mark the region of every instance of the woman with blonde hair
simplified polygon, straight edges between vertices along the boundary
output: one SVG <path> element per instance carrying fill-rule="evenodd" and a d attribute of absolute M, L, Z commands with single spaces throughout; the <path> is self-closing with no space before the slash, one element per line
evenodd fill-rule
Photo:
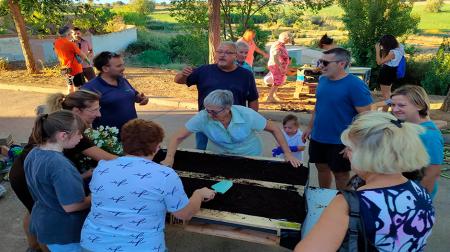
<path fill-rule="evenodd" d="M 430 104 L 428 96 L 423 88 L 419 86 L 405 85 L 395 90 L 391 96 L 391 106 L 393 115 L 399 119 L 408 122 L 420 125 L 425 128 L 425 132 L 420 135 L 420 137 L 427 151 L 431 161 L 425 166 L 423 177 L 421 179 L 421 183 L 431 195 L 432 199 L 436 196 L 438 188 L 437 181 L 440 175 L 442 165 L 444 156 L 444 143 L 442 134 L 434 122 L 430 120 L 429 116 Z"/>
<path fill-rule="evenodd" d="M 237 42 L 242 41 L 247 43 L 249 47 L 248 53 L 246 58 L 245 61 L 251 66 L 253 66 L 254 56 L 254 52 L 256 52 L 262 55 L 264 56 L 262 57 L 268 58 L 269 56 L 265 51 L 258 48 L 254 40 L 256 35 L 255 31 L 251 29 L 247 29 L 244 33 L 242 37 Z"/>
<path fill-rule="evenodd" d="M 50 113 L 63 110 L 67 111 L 71 111 L 75 114 L 80 117 L 87 127 L 91 127 L 92 123 L 95 118 L 100 116 L 99 95 L 93 92 L 84 90 L 78 90 L 67 95 L 60 93 L 50 95 L 47 100 L 47 107 Z M 36 238 L 28 232 L 28 226 L 30 214 L 35 203 L 27 187 L 25 178 L 24 161 L 28 154 L 37 144 L 30 135 L 29 141 L 21 155 L 15 161 L 10 172 L 10 182 L 13 190 L 19 199 L 28 210 L 24 218 L 24 227 L 30 249 L 39 249 Z M 85 161 L 84 157 L 88 157 L 92 159 L 91 167 L 95 167 L 98 160 L 108 160 L 116 158 L 116 156 L 105 151 L 96 146 L 89 138 L 83 137 L 75 147 L 70 149 L 64 149 L 63 153 L 75 166 L 87 185 L 88 181 L 92 174 L 92 169 L 88 169 L 83 165 Z M 41 246 L 45 252 L 45 247 Z"/>
<path fill-rule="evenodd" d="M 360 205 L 359 213 L 364 227 L 365 237 L 369 244 L 378 251 L 423 251 L 435 220 L 435 215 L 430 196 L 422 186 L 416 182 L 405 178 L 402 173 L 416 170 L 426 165 L 429 161 L 427 153 L 418 135 L 425 130 L 418 125 L 399 120 L 392 115 L 384 112 L 367 112 L 359 116 L 341 135 L 341 140 L 347 147 L 347 154 L 351 162 L 352 170 L 367 183 L 363 186 L 358 188 L 356 192 Z M 297 245 L 295 252 L 306 251 L 337 251 L 343 242 L 349 227 L 349 205 L 342 194 L 338 194 L 325 210 L 317 223 L 309 234 Z"/>

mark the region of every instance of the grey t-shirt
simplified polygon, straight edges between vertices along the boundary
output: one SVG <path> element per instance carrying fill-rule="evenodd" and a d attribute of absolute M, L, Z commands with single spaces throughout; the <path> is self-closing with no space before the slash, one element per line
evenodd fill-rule
<path fill-rule="evenodd" d="M 82 179 L 79 173 L 72 163 L 60 152 L 41 149 L 37 146 L 27 155 L 24 165 L 27 184 L 35 203 L 32 210 L 30 226 L 30 231 L 37 236 L 39 242 L 46 244 L 61 244 L 76 243 L 80 242 L 80 233 L 87 211 L 82 211 L 66 213 L 62 206 L 82 202 L 85 196 Z"/>

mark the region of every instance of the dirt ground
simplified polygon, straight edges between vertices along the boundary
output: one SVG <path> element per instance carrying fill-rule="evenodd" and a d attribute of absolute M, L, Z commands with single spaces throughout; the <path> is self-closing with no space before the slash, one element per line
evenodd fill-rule
<path fill-rule="evenodd" d="M 151 97 L 172 98 L 182 101 L 197 102 L 197 90 L 195 86 L 189 87 L 174 83 L 173 78 L 177 72 L 173 70 L 168 70 L 152 68 L 126 67 L 125 76 L 136 89 Z M 57 68 L 47 68 L 43 70 L 41 74 L 29 74 L 24 70 L 17 67 L 6 71 L 0 71 L 0 83 L 7 84 L 27 86 L 49 87 L 53 88 L 58 87 L 65 87 L 66 83 L 64 78 L 58 72 Z M 289 82 L 280 89 L 278 95 L 283 101 L 277 104 L 264 102 L 269 89 L 259 77 L 256 81 L 260 97 L 260 105 L 261 109 L 279 110 L 300 112 L 303 111 L 307 112 L 313 109 L 315 100 L 311 97 L 306 97 L 302 100 L 292 97 L 295 91 L 296 83 L 292 81 Z M 448 121 L 450 125 L 450 113 L 446 113 L 438 110 L 432 110 L 431 115 L 432 119 Z M 380 94 L 374 91 L 373 96 L 376 101 L 381 100 Z"/>

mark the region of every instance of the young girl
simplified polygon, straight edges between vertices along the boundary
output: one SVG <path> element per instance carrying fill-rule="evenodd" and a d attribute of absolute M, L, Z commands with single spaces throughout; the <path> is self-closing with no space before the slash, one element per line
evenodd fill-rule
<path fill-rule="evenodd" d="M 382 65 L 379 75 L 378 80 L 383 97 L 386 100 L 390 98 L 391 92 L 391 87 L 393 83 L 397 80 L 397 69 L 403 56 L 405 54 L 403 46 L 399 44 L 395 37 L 391 35 L 385 35 L 380 38 L 380 42 L 375 45 L 376 53 L 376 61 L 378 65 Z M 382 110 L 386 112 L 388 110 L 388 106 L 384 106 Z"/>
<path fill-rule="evenodd" d="M 81 251 L 80 242 L 80 232 L 87 213 L 83 211 L 90 207 L 90 197 L 85 197 L 82 179 L 78 171 L 73 165 L 63 154 L 63 149 L 74 148 L 80 141 L 85 125 L 81 118 L 69 111 L 60 111 L 50 114 L 45 114 L 38 117 L 33 128 L 32 137 L 37 145 L 27 156 L 24 163 L 26 180 L 28 187 L 35 202 L 32 210 L 30 226 L 30 232 L 34 234 L 40 243 L 47 244 L 50 251 Z"/>
<path fill-rule="evenodd" d="M 299 124 L 298 119 L 295 115 L 290 114 L 283 118 L 283 134 L 289 146 L 292 153 L 295 157 L 301 161 L 303 160 L 303 151 L 305 150 L 305 146 L 301 138 L 303 132 L 299 128 Z M 277 147 L 272 150 L 273 156 L 280 156 L 281 158 L 285 158 L 281 147 Z"/>

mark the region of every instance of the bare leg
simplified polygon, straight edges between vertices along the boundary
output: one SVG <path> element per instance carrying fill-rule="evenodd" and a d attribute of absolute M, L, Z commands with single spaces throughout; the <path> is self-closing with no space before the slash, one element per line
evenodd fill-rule
<path fill-rule="evenodd" d="M 272 85 L 272 86 L 269 92 L 267 99 L 268 102 L 273 102 L 278 101 L 275 98 L 278 87 L 279 86 Z"/>
<path fill-rule="evenodd" d="M 43 252 L 50 252 L 45 244 L 42 244 L 38 242 L 36 237 L 29 232 L 29 230 L 30 216 L 28 212 L 24 215 L 23 224 L 24 231 L 26 235 L 29 248 L 35 249 L 36 250 L 40 250 Z"/>
<path fill-rule="evenodd" d="M 315 164 L 318 171 L 318 175 L 319 185 L 321 188 L 331 188 L 332 176 L 332 174 L 328 164 L 322 163 L 317 163 Z"/>
<path fill-rule="evenodd" d="M 391 85 L 380 85 L 382 96 L 384 100 L 386 100 L 390 98 L 391 94 Z M 383 106 L 383 109 L 381 109 L 385 112 L 387 112 L 389 108 L 388 106 Z"/>
<path fill-rule="evenodd" d="M 28 212 L 27 212 L 24 217 L 23 222 L 23 227 L 27 238 L 28 246 L 33 249 L 40 249 L 39 244 L 35 236 L 30 233 L 29 230 L 30 216 Z"/>
<path fill-rule="evenodd" d="M 336 188 L 339 190 L 343 190 L 347 189 L 347 185 L 349 181 L 350 177 L 350 173 L 348 172 L 333 172 L 334 178 L 335 176 Z"/>

